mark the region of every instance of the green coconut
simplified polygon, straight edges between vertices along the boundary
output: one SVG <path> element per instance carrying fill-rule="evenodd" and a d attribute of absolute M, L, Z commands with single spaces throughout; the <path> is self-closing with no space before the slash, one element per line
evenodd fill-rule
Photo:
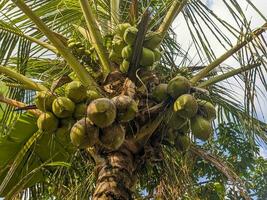
<path fill-rule="evenodd" d="M 112 42 L 112 48 L 114 51 L 116 53 L 120 55 L 122 51 L 123 48 L 127 45 L 124 41 L 124 40 L 119 37 L 117 37 L 115 36 Z"/>
<path fill-rule="evenodd" d="M 114 103 L 117 109 L 117 117 L 119 121 L 124 122 L 128 122 L 134 119 L 138 111 L 138 106 L 136 102 L 131 98 L 128 96 L 124 95 L 120 95 L 113 98 L 112 100 Z"/>
<path fill-rule="evenodd" d="M 165 122 L 169 128 L 173 128 L 171 129 L 177 130 L 184 126 L 188 121 L 187 119 L 180 117 L 177 113 L 173 112 L 168 112 L 165 118 Z"/>
<path fill-rule="evenodd" d="M 155 56 L 153 51 L 147 48 L 143 48 L 142 51 L 141 59 L 140 61 L 140 65 L 145 66 L 143 67 L 152 66 L 155 61 Z"/>
<path fill-rule="evenodd" d="M 199 139 L 203 140 L 204 141 L 208 139 L 212 134 L 213 133 L 213 129 L 210 121 L 199 115 L 196 115 L 195 117 L 191 119 L 191 130 L 193 135 Z"/>
<path fill-rule="evenodd" d="M 185 135 L 182 135 L 178 134 L 175 140 L 175 147 L 178 151 L 182 151 L 183 152 L 188 150 L 190 146 L 191 142 L 189 137 Z"/>
<path fill-rule="evenodd" d="M 55 138 L 58 143 L 62 145 L 59 146 L 65 147 L 63 148 L 69 153 L 71 153 L 75 151 L 75 148 L 71 141 L 70 137 L 70 133 L 71 127 L 65 126 L 58 128 L 55 133 L 56 138 Z"/>
<path fill-rule="evenodd" d="M 131 58 L 133 53 L 133 50 L 132 46 L 128 45 L 124 47 L 121 53 L 122 58 L 128 60 L 129 62 Z"/>
<path fill-rule="evenodd" d="M 180 128 L 179 128 L 178 132 L 181 134 L 185 134 L 189 132 L 190 130 L 190 125 L 189 121 L 185 124 Z"/>
<path fill-rule="evenodd" d="M 107 148 L 113 150 L 117 150 L 123 143 L 125 139 L 125 131 L 124 127 L 119 124 L 114 124 L 108 127 L 104 128 L 99 136 L 99 139 L 102 145 Z"/>
<path fill-rule="evenodd" d="M 35 103 L 37 108 L 44 112 L 48 111 L 52 111 L 52 104 L 56 97 L 56 96 L 51 93 L 52 92 L 46 91 L 40 91 L 42 92 L 37 92 L 37 93 L 35 97 Z"/>
<path fill-rule="evenodd" d="M 54 114 L 59 118 L 66 118 L 71 117 L 75 109 L 75 105 L 69 98 L 65 97 L 58 97 L 53 101 L 52 108 Z"/>
<path fill-rule="evenodd" d="M 121 23 L 123 24 L 118 24 L 115 30 L 115 33 L 121 37 L 122 38 L 123 38 L 125 31 L 127 28 L 131 27 L 131 24 L 127 23 Z"/>
<path fill-rule="evenodd" d="M 120 65 L 120 71 L 123 73 L 127 73 L 129 69 L 130 62 L 125 59 L 124 59 L 122 63 Z"/>
<path fill-rule="evenodd" d="M 161 102 L 167 99 L 168 97 L 167 88 L 168 84 L 160 84 L 156 86 L 152 93 L 152 97 L 158 102 Z"/>
<path fill-rule="evenodd" d="M 201 115 L 205 118 L 209 120 L 214 120 L 216 117 L 216 110 L 213 104 L 207 101 L 198 99 L 197 101 L 198 103 L 199 111 L 200 115 Z"/>
<path fill-rule="evenodd" d="M 87 96 L 86 94 L 87 90 L 85 86 L 84 87 L 80 81 L 73 81 L 69 83 L 68 83 L 65 89 L 65 95 L 74 102 L 77 103 L 79 103 L 85 100 Z"/>
<path fill-rule="evenodd" d="M 91 102 L 92 101 L 96 99 L 101 98 L 104 96 L 102 95 L 98 92 L 94 90 L 87 90 L 87 101 Z"/>
<path fill-rule="evenodd" d="M 171 80 L 168 84 L 167 91 L 173 98 L 177 99 L 180 95 L 184 94 L 189 93 L 191 86 L 190 81 L 186 78 L 182 76 L 177 76 Z"/>
<path fill-rule="evenodd" d="M 39 129 L 39 130 L 48 132 L 52 132 L 56 130 L 58 126 L 58 119 L 50 112 L 45 112 L 47 113 L 42 113 L 38 118 L 37 122 L 37 126 Z"/>
<path fill-rule="evenodd" d="M 121 52 L 119 53 L 117 53 L 112 49 L 109 54 L 109 59 L 114 62 L 118 64 L 122 62 Z"/>
<path fill-rule="evenodd" d="M 130 45 L 133 45 L 136 39 L 137 33 L 138 33 L 138 29 L 135 27 L 129 27 L 125 30 L 124 35 L 123 37 L 125 42 Z"/>
<path fill-rule="evenodd" d="M 91 147 L 97 143 L 99 135 L 99 129 L 95 126 L 93 124 L 89 119 L 90 118 L 84 118 L 75 123 L 71 129 L 70 133 L 70 137 L 72 144 L 79 148 L 86 148 Z"/>
<path fill-rule="evenodd" d="M 87 113 L 90 120 L 96 125 L 101 128 L 104 128 L 109 126 L 115 121 L 116 115 L 116 107 L 115 105 L 110 99 L 106 98 L 99 98 L 101 99 L 97 99 L 91 102 L 87 108 Z"/>
<path fill-rule="evenodd" d="M 196 98 L 189 94 L 184 94 L 177 98 L 177 100 L 175 102 L 173 107 L 175 112 L 181 117 L 186 118 L 191 118 L 197 114 L 198 108 L 198 104 Z"/>
<path fill-rule="evenodd" d="M 153 50 L 159 46 L 162 40 L 162 36 L 158 33 L 151 33 L 147 34 L 147 35 L 144 42 L 144 47 L 148 48 L 152 50 Z"/>
<path fill-rule="evenodd" d="M 81 104 L 77 104 L 75 107 L 75 110 L 73 115 L 75 119 L 79 119 L 78 120 L 83 118 L 84 117 L 85 117 L 87 109 L 87 107 L 86 103 L 79 103 Z"/>
<path fill-rule="evenodd" d="M 156 49 L 152 52 L 154 52 L 155 58 L 155 62 L 161 61 L 160 60 L 162 56 L 162 54 L 159 49 Z"/>

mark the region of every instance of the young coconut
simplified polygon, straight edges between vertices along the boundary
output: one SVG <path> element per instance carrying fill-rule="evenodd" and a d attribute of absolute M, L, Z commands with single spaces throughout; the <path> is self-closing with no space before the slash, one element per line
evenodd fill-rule
<path fill-rule="evenodd" d="M 86 92 L 87 90 L 85 86 L 84 87 L 80 81 L 73 81 L 69 83 L 68 83 L 65 89 L 65 92 L 66 96 L 74 102 L 77 103 L 79 103 L 85 100 L 87 96 L 86 97 Z"/>
<path fill-rule="evenodd" d="M 58 97 L 53 101 L 52 108 L 54 114 L 59 118 L 66 118 L 71 117 L 75 109 L 75 105 L 69 98 L 65 97 Z"/>
<path fill-rule="evenodd" d="M 103 96 L 98 92 L 94 90 L 87 90 L 87 94 L 86 92 L 87 97 L 87 101 L 90 102 L 96 99 L 102 98 Z"/>
<path fill-rule="evenodd" d="M 122 62 L 122 60 L 121 53 L 117 53 L 112 49 L 109 54 L 109 59 L 114 62 L 118 64 Z"/>
<path fill-rule="evenodd" d="M 39 129 L 39 130 L 48 132 L 52 132 L 56 130 L 58 126 L 58 119 L 50 112 L 45 112 L 47 113 L 42 113 L 39 117 L 37 121 L 37 126 Z"/>
<path fill-rule="evenodd" d="M 116 28 L 115 33 L 122 38 L 123 38 L 125 31 L 127 28 L 131 27 L 131 24 L 127 23 L 121 23 L 123 24 L 118 24 Z"/>
<path fill-rule="evenodd" d="M 180 117 L 177 113 L 173 112 L 168 112 L 166 116 L 165 121 L 169 128 L 171 128 L 175 130 L 177 130 L 184 126 L 188 121 L 187 119 Z"/>
<path fill-rule="evenodd" d="M 52 92 L 46 91 L 40 91 L 42 92 L 37 92 L 37 95 L 35 97 L 35 101 L 36 107 L 40 110 L 44 112 L 48 111 L 52 111 L 52 104 L 56 97 L 56 96 L 51 93 Z"/>
<path fill-rule="evenodd" d="M 171 80 L 168 84 L 167 90 L 168 94 L 170 94 L 173 98 L 177 99 L 180 95 L 184 94 L 189 93 L 191 86 L 190 81 L 186 78 L 182 76 L 177 76 Z"/>
<path fill-rule="evenodd" d="M 130 62 L 125 59 L 124 59 L 122 63 L 120 65 L 120 71 L 123 73 L 127 73 L 129 69 Z"/>
<path fill-rule="evenodd" d="M 130 45 L 133 45 L 136 39 L 137 33 L 138 33 L 138 29 L 135 27 L 129 27 L 125 30 L 124 35 L 123 37 L 125 42 Z"/>
<path fill-rule="evenodd" d="M 147 48 L 143 48 L 142 51 L 141 59 L 140 61 L 140 65 L 144 66 L 145 67 L 152 66 L 155 61 L 155 56 L 153 51 Z"/>
<path fill-rule="evenodd" d="M 123 144 L 125 137 L 125 131 L 124 127 L 119 124 L 114 124 L 106 128 L 104 128 L 99 136 L 99 139 L 102 145 L 107 148 L 112 150 L 116 150 Z"/>
<path fill-rule="evenodd" d="M 198 108 L 198 104 L 196 98 L 189 94 L 184 94 L 177 98 L 177 100 L 175 102 L 173 107 L 175 112 L 181 117 L 186 118 L 191 118 L 197 114 Z"/>
<path fill-rule="evenodd" d="M 112 48 L 114 51 L 116 53 L 120 55 L 121 55 L 122 50 L 127 44 L 119 37 L 117 37 L 115 36 L 112 42 Z"/>
<path fill-rule="evenodd" d="M 156 49 L 152 52 L 154 52 L 155 58 L 155 62 L 161 61 L 160 60 L 162 56 L 162 55 L 159 49 Z"/>
<path fill-rule="evenodd" d="M 93 124 L 89 119 L 90 118 L 84 118 L 75 123 L 70 132 L 70 137 L 72 144 L 79 148 L 86 148 L 91 147 L 96 144 L 97 140 L 98 142 L 99 133 L 99 129 L 95 126 Z"/>
<path fill-rule="evenodd" d="M 148 48 L 152 50 L 153 50 L 159 46 L 161 41 L 162 41 L 162 36 L 158 33 L 153 32 L 148 34 L 147 35 L 144 42 L 144 47 Z"/>
<path fill-rule="evenodd" d="M 121 53 L 122 58 L 128 60 L 129 61 L 132 56 L 133 52 L 133 50 L 132 46 L 128 45 L 124 47 Z"/>
<path fill-rule="evenodd" d="M 198 99 L 197 101 L 199 109 L 199 111 L 200 115 L 201 115 L 208 120 L 214 120 L 216 117 L 216 110 L 212 103 L 211 103 L 207 101 Z"/>
<path fill-rule="evenodd" d="M 192 134 L 194 134 L 197 138 L 202 140 L 205 141 L 212 135 L 213 131 L 213 129 L 210 121 L 199 115 L 196 115 L 195 117 L 191 119 L 191 128 Z"/>
<path fill-rule="evenodd" d="M 91 102 L 87 108 L 87 113 L 90 120 L 96 125 L 101 128 L 104 128 L 109 126 L 115 121 L 116 115 L 116 107 L 115 105 L 110 99 L 106 98 L 100 98 Z"/>
<path fill-rule="evenodd" d="M 185 135 L 182 135 L 178 134 L 175 140 L 175 149 L 176 147 L 177 151 L 181 151 L 184 152 L 188 150 L 190 146 L 191 142 L 189 137 Z"/>
<path fill-rule="evenodd" d="M 161 102 L 167 99 L 168 97 L 167 88 L 168 84 L 160 84 L 156 86 L 152 93 L 152 97 L 158 102 Z"/>
<path fill-rule="evenodd" d="M 79 103 L 81 104 L 77 104 L 75 107 L 75 110 L 73 115 L 75 119 L 78 119 L 79 120 L 86 116 L 87 107 L 86 103 Z"/>
<path fill-rule="evenodd" d="M 138 111 L 138 106 L 136 102 L 131 98 L 129 96 L 121 95 L 113 98 L 112 100 L 114 103 L 117 109 L 117 116 L 118 120 L 122 122 L 126 122 L 130 121 L 134 119 Z"/>

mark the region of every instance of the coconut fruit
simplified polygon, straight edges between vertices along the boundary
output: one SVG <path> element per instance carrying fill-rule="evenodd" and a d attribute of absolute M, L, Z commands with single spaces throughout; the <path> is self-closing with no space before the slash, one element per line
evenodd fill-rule
<path fill-rule="evenodd" d="M 115 36 L 112 42 L 112 48 L 114 51 L 116 53 L 120 55 L 122 51 L 122 50 L 127 44 L 119 37 L 117 37 Z"/>
<path fill-rule="evenodd" d="M 177 98 L 177 100 L 175 102 L 173 107 L 175 112 L 181 117 L 186 118 L 191 118 L 197 114 L 198 108 L 198 104 L 196 98 L 189 94 L 184 94 Z"/>
<path fill-rule="evenodd" d="M 75 110 L 73 115 L 75 119 L 79 119 L 78 120 L 83 118 L 84 116 L 85 118 L 87 107 L 88 106 L 84 103 L 79 103 L 81 104 L 77 104 L 75 107 Z"/>
<path fill-rule="evenodd" d="M 71 141 L 76 147 L 80 148 L 84 148 L 91 147 L 97 143 L 99 134 L 99 129 L 95 126 L 93 124 L 89 119 L 90 118 L 84 118 L 73 124 L 75 125 L 71 128 L 70 135 Z"/>
<path fill-rule="evenodd" d="M 212 135 L 213 131 L 212 126 L 210 121 L 199 115 L 198 115 L 191 119 L 191 128 L 192 134 L 194 134 L 197 138 L 205 141 L 206 140 Z"/>
<path fill-rule="evenodd" d="M 167 88 L 168 84 L 160 84 L 156 86 L 152 93 L 152 97 L 158 102 L 161 102 L 167 99 L 168 97 Z"/>
<path fill-rule="evenodd" d="M 190 130 L 190 125 L 189 121 L 185 124 L 180 128 L 179 128 L 178 132 L 181 134 L 185 134 L 189 132 Z"/>
<path fill-rule="evenodd" d="M 130 45 L 133 45 L 136 39 L 137 33 L 138 33 L 138 29 L 136 27 L 130 26 L 132 27 L 129 27 L 125 30 L 124 35 L 123 37 L 125 42 Z"/>
<path fill-rule="evenodd" d="M 186 78 L 182 76 L 177 76 L 171 80 L 168 84 L 167 91 L 173 98 L 177 99 L 180 95 L 184 94 L 189 93 L 191 86 L 190 81 Z"/>
<path fill-rule="evenodd" d="M 162 56 L 162 55 L 159 49 L 156 49 L 152 52 L 154 52 L 155 58 L 155 62 L 161 61 L 160 60 Z"/>
<path fill-rule="evenodd" d="M 84 87 L 80 81 L 73 81 L 69 83 L 68 83 L 65 89 L 65 92 L 66 96 L 74 102 L 77 103 L 81 102 L 85 100 L 87 96 L 86 97 L 86 92 L 87 90 L 85 86 Z"/>
<path fill-rule="evenodd" d="M 153 51 L 147 48 L 143 48 L 142 51 L 141 59 L 140 61 L 140 65 L 145 66 L 145 67 L 148 66 L 152 66 L 155 61 L 155 56 Z"/>
<path fill-rule="evenodd" d="M 100 93 L 94 90 L 87 90 L 86 94 L 87 96 L 87 101 L 91 102 L 92 101 L 96 99 L 104 97 L 100 94 Z"/>
<path fill-rule="evenodd" d="M 184 126 L 188 121 L 187 119 L 180 117 L 177 113 L 173 112 L 168 112 L 166 116 L 165 121 L 169 128 L 171 128 L 175 130 L 177 130 Z"/>
<path fill-rule="evenodd" d="M 185 135 L 182 135 L 178 134 L 175 140 L 175 148 L 179 151 L 183 151 L 183 152 L 188 150 L 190 146 L 191 142 L 189 137 Z"/>
<path fill-rule="evenodd" d="M 136 102 L 131 98 L 129 96 L 121 95 L 113 98 L 112 100 L 114 103 L 117 109 L 117 116 L 118 120 L 122 122 L 126 122 L 130 121 L 134 119 L 138 111 L 138 106 Z"/>
<path fill-rule="evenodd" d="M 133 52 L 132 46 L 128 45 L 124 47 L 121 53 L 122 58 L 128 60 L 129 61 L 131 59 Z"/>
<path fill-rule="evenodd" d="M 161 41 L 162 41 L 162 38 L 160 34 L 156 33 L 152 33 L 154 32 L 147 34 L 147 35 L 144 42 L 144 47 L 148 48 L 152 50 L 153 50 L 159 46 Z"/>
<path fill-rule="evenodd" d="M 56 130 L 58 126 L 58 119 L 50 112 L 45 112 L 47 113 L 42 113 L 39 117 L 37 121 L 37 126 L 39 129 L 39 130 L 43 131 L 52 132 Z"/>
<path fill-rule="evenodd" d="M 121 52 L 119 53 L 117 53 L 113 50 L 111 50 L 109 54 L 109 59 L 114 62 L 118 64 L 122 62 Z"/>
<path fill-rule="evenodd" d="M 106 98 L 100 98 L 91 102 L 87 108 L 87 113 L 90 120 L 96 125 L 101 128 L 104 128 L 109 126 L 115 121 L 116 115 L 116 107 L 115 105 L 110 99 Z"/>
<path fill-rule="evenodd" d="M 35 103 L 37 108 L 44 112 L 48 111 L 52 111 L 52 104 L 54 100 L 57 97 L 50 92 L 48 91 L 40 91 L 42 92 L 37 92 L 36 96 L 35 97 Z"/>
<path fill-rule="evenodd" d="M 73 113 L 75 109 L 75 105 L 69 98 L 65 97 L 58 97 L 53 101 L 52 108 L 54 114 L 59 118 L 66 118 L 72 116 Z"/>
<path fill-rule="evenodd" d="M 102 145 L 107 148 L 112 150 L 116 150 L 117 149 L 123 144 L 125 137 L 125 131 L 124 127 L 119 124 L 114 124 L 106 128 L 104 128 L 99 136 L 99 139 Z"/>
<path fill-rule="evenodd" d="M 130 62 L 125 59 L 124 59 L 122 63 L 120 65 L 120 71 L 123 73 L 127 73 L 129 69 Z"/>
<path fill-rule="evenodd" d="M 200 115 L 201 115 L 208 120 L 214 120 L 216 117 L 216 110 L 212 103 L 211 103 L 207 101 L 198 99 L 197 101 L 198 103 L 199 111 Z"/>
<path fill-rule="evenodd" d="M 118 24 L 116 28 L 115 33 L 121 37 L 122 38 L 123 38 L 125 31 L 127 28 L 131 27 L 131 24 L 127 23 L 121 23 L 123 24 Z"/>

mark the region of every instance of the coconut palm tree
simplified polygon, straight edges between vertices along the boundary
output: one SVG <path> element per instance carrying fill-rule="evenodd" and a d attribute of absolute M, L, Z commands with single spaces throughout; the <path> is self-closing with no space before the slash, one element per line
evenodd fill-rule
<path fill-rule="evenodd" d="M 197 199 L 198 195 L 192 181 L 198 157 L 208 162 L 227 179 L 227 186 L 231 185 L 241 198 L 250 199 L 243 181 L 217 151 L 209 151 L 207 144 L 217 144 L 230 122 L 234 124 L 235 132 L 229 137 L 231 141 L 237 141 L 239 133 L 250 144 L 252 149 L 257 146 L 257 142 L 266 143 L 266 124 L 258 119 L 256 110 L 257 100 L 266 97 L 266 42 L 263 34 L 267 27 L 266 23 L 262 27 L 252 30 L 248 19 L 236 0 L 222 1 L 235 21 L 236 25 L 223 20 L 204 3 L 196 0 L 127 1 L 119 0 L 98 0 L 94 1 L 82 0 L 14 0 L 10 1 L 2 0 L 0 6 L 0 44 L 1 102 L 0 179 L 0 194 L 7 199 L 44 199 L 48 198 L 65 199 L 138 199 L 144 198 L 151 199 Z M 190 50 L 184 50 L 176 43 L 176 33 L 172 27 L 174 20 L 183 16 L 197 53 L 197 64 L 190 56 Z M 207 34 L 208 29 L 225 50 L 224 54 L 217 56 L 212 43 Z M 266 17 L 248 0 L 245 2 L 266 22 Z M 240 67 L 230 67 L 223 64 L 231 56 Z M 217 194 L 226 192 L 222 183 L 215 183 Z M 244 100 L 240 98 L 233 85 L 239 85 L 244 93 Z M 177 33 L 177 37 L 183 37 L 183 33 Z"/>

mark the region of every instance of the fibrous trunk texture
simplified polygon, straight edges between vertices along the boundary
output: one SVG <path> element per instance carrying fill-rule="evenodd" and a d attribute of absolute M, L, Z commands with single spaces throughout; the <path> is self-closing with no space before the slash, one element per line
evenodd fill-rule
<path fill-rule="evenodd" d="M 117 151 L 106 153 L 103 157 L 103 162 L 98 164 L 97 169 L 97 179 L 95 191 L 93 196 L 93 200 L 129 200 L 133 199 L 131 189 L 134 185 L 134 173 L 133 175 L 135 169 L 134 164 L 134 159 L 133 154 L 124 147 Z"/>

